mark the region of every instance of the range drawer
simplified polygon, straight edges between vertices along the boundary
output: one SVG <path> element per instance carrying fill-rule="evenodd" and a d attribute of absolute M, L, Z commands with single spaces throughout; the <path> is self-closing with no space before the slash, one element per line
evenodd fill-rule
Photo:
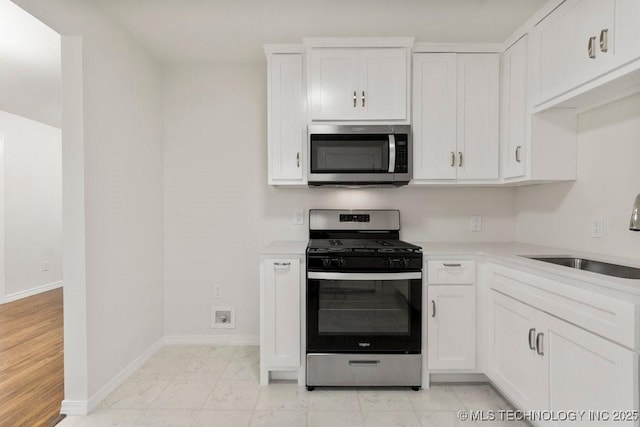
<path fill-rule="evenodd" d="M 429 260 L 427 263 L 427 284 L 471 284 L 475 283 L 475 260 Z"/>
<path fill-rule="evenodd" d="M 307 386 L 412 386 L 417 387 L 421 386 L 422 356 L 418 354 L 329 354 L 313 353 L 307 355 Z"/>

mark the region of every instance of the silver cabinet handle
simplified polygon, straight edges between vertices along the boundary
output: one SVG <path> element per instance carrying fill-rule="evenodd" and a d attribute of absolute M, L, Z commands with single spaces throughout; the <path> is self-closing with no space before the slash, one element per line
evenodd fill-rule
<path fill-rule="evenodd" d="M 455 167 L 455 159 L 456 157 L 455 152 L 452 151 L 451 154 L 451 167 Z"/>
<path fill-rule="evenodd" d="M 460 263 L 443 263 L 443 266 L 446 267 L 460 267 L 463 265 Z"/>
<path fill-rule="evenodd" d="M 520 163 L 521 161 L 521 146 L 517 146 L 515 152 L 515 159 L 517 163 Z"/>
<path fill-rule="evenodd" d="M 463 153 L 461 152 L 458 153 L 459 157 L 459 162 L 458 167 L 462 167 L 463 165 Z"/>
<path fill-rule="evenodd" d="M 435 318 L 436 316 L 436 304 L 435 300 L 430 301 L 432 302 L 432 318 Z"/>
<path fill-rule="evenodd" d="M 355 108 L 357 105 L 357 93 L 354 89 L 353 94 L 353 107 Z"/>
<path fill-rule="evenodd" d="M 365 91 L 362 91 L 362 107 L 365 107 Z"/>
<path fill-rule="evenodd" d="M 300 152 L 297 152 L 296 157 L 296 164 L 299 169 L 300 166 Z"/>
<path fill-rule="evenodd" d="M 375 366 L 380 365 L 380 360 L 351 360 L 347 363 L 352 366 Z"/>
<path fill-rule="evenodd" d="M 528 343 L 530 350 L 536 350 L 536 345 L 534 341 L 534 338 L 536 330 L 535 328 L 531 328 L 529 329 L 528 338 Z"/>
<path fill-rule="evenodd" d="M 596 38 L 597 37 L 593 36 L 589 38 L 588 45 L 588 52 L 589 58 L 594 59 L 596 58 L 595 48 L 595 44 Z"/>
<path fill-rule="evenodd" d="M 543 341 L 544 333 L 538 333 L 536 337 L 536 340 L 535 345 L 537 354 L 542 356 L 544 355 L 543 346 Z"/>
<path fill-rule="evenodd" d="M 600 39 L 599 43 L 601 52 L 607 52 L 608 50 L 608 29 L 602 29 L 600 33 Z"/>
<path fill-rule="evenodd" d="M 290 267 L 291 263 L 289 262 L 274 262 L 274 268 L 277 269 L 286 269 Z"/>

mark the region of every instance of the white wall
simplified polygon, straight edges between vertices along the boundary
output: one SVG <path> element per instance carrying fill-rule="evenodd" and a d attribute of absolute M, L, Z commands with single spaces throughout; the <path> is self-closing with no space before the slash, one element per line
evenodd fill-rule
<path fill-rule="evenodd" d="M 259 277 L 259 249 L 273 240 L 307 240 L 308 225 L 298 226 L 290 225 L 294 209 L 325 208 L 396 208 L 401 210 L 402 238 L 415 241 L 512 240 L 514 231 L 514 188 L 484 189 L 462 188 L 343 189 L 275 188 L 267 186 L 266 137 L 266 64 L 164 68 L 165 128 L 165 313 L 167 335 L 233 335 L 258 337 Z M 235 331 L 210 329 L 210 308 L 213 301 L 214 284 L 223 284 L 221 304 L 235 306 L 237 319 Z M 470 233 L 471 214 L 482 214 L 484 221 L 482 233 Z"/>
<path fill-rule="evenodd" d="M 640 233 L 629 231 L 628 227 L 633 202 L 640 189 L 640 95 L 636 95 L 581 114 L 578 121 L 578 161 L 577 182 L 545 185 L 518 188 L 516 196 L 517 220 L 516 240 L 571 249 L 588 251 L 608 255 L 640 259 Z M 600 216 L 604 219 L 604 239 L 590 238 L 590 218 Z"/>
<path fill-rule="evenodd" d="M 81 412 L 89 399 L 163 337 L 164 314 L 162 269 L 163 264 L 162 91 L 162 71 L 160 65 L 92 3 L 79 0 L 15 0 L 19 5 L 63 35 L 62 64 L 63 94 L 63 149 L 65 324 L 65 397 L 67 408 Z"/>
<path fill-rule="evenodd" d="M 14 298 L 48 285 L 54 285 L 62 280 L 62 217 L 61 134 L 60 129 L 18 116 L 0 111 L 0 136 L 4 141 L 4 214 L 5 229 L 0 231 L 5 233 L 5 290 L 0 299 Z M 42 262 L 48 262 L 48 271 L 42 271 Z"/>

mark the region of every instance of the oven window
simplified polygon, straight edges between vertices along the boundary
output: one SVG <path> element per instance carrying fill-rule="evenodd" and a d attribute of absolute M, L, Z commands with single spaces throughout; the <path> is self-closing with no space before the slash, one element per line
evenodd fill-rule
<path fill-rule="evenodd" d="M 359 281 L 339 280 L 322 280 L 319 285 L 318 316 L 318 335 L 409 335 L 411 307 L 410 294 L 410 280 Z"/>
<path fill-rule="evenodd" d="M 370 173 L 387 172 L 389 168 L 389 141 L 387 135 L 335 135 L 313 134 L 310 139 L 311 161 L 311 173 Z"/>

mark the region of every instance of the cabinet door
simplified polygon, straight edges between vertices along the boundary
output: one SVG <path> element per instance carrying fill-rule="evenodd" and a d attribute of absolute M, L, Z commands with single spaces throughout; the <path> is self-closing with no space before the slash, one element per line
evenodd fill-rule
<path fill-rule="evenodd" d="M 527 114 L 527 37 L 526 35 L 505 51 L 502 58 L 501 87 L 501 120 L 500 124 L 501 130 L 500 144 L 502 155 L 502 178 L 511 178 L 524 176 L 526 171 L 525 151 Z"/>
<path fill-rule="evenodd" d="M 359 62 L 360 82 L 357 93 L 361 120 L 405 120 L 407 116 L 407 94 L 408 90 L 407 71 L 407 50 L 403 48 L 381 48 L 377 49 L 360 49 L 359 54 Z"/>
<path fill-rule="evenodd" d="M 640 3 L 636 0 L 615 0 L 615 24 L 613 34 L 609 34 L 609 49 L 613 49 L 616 66 L 622 65 L 633 60 L 640 58 Z M 615 40 L 611 40 L 611 35 L 615 35 Z"/>
<path fill-rule="evenodd" d="M 547 348 L 542 351 L 549 360 L 549 409 L 554 411 L 565 410 L 605 410 L 609 411 L 620 410 L 638 410 L 637 388 L 638 384 L 638 354 L 556 318 L 546 315 L 545 320 L 547 330 L 544 344 Z M 622 422 L 611 419 L 585 424 L 603 426 L 638 426 L 633 421 Z"/>
<path fill-rule="evenodd" d="M 457 112 L 457 134 L 458 168 L 457 175 L 458 179 L 497 179 L 499 175 L 499 54 L 459 54 L 457 58 Z"/>
<path fill-rule="evenodd" d="M 264 364 L 268 368 L 296 368 L 300 366 L 300 336 L 301 332 L 300 299 L 301 280 L 299 259 L 270 259 L 264 261 L 263 310 L 264 322 L 261 326 L 264 330 L 264 343 L 266 359 Z"/>
<path fill-rule="evenodd" d="M 440 369 L 474 369 L 476 365 L 475 340 L 476 333 L 475 296 L 475 287 L 467 285 L 445 285 L 443 286 L 428 286 L 428 293 L 429 305 L 428 310 L 428 366 L 429 370 Z"/>
<path fill-rule="evenodd" d="M 536 353 L 535 346 L 537 311 L 530 307 L 495 291 L 490 289 L 488 299 L 487 374 L 502 391 L 522 410 L 547 409 L 547 384 L 548 372 L 547 359 Z"/>
<path fill-rule="evenodd" d="M 354 49 L 323 49 L 313 49 L 308 53 L 309 62 L 311 115 L 312 120 L 356 120 L 360 113 L 358 71 L 358 51 Z"/>
<path fill-rule="evenodd" d="M 413 144 L 414 160 L 413 179 L 456 179 L 456 115 L 457 65 L 456 54 L 415 54 L 413 60 Z"/>
<path fill-rule="evenodd" d="M 598 74 L 598 68 L 605 67 L 598 44 L 599 31 L 603 28 L 601 14 L 603 5 L 602 0 L 568 0 L 535 27 L 534 32 L 539 51 L 539 96 L 535 103 L 538 104 L 572 89 Z M 595 37 L 593 58 L 589 57 L 588 45 L 591 37 Z"/>
<path fill-rule="evenodd" d="M 304 111 L 303 62 L 301 54 L 274 54 L 269 57 L 268 65 L 269 81 L 268 93 L 269 101 L 269 140 L 269 184 L 305 184 L 303 171 L 305 134 Z"/>

